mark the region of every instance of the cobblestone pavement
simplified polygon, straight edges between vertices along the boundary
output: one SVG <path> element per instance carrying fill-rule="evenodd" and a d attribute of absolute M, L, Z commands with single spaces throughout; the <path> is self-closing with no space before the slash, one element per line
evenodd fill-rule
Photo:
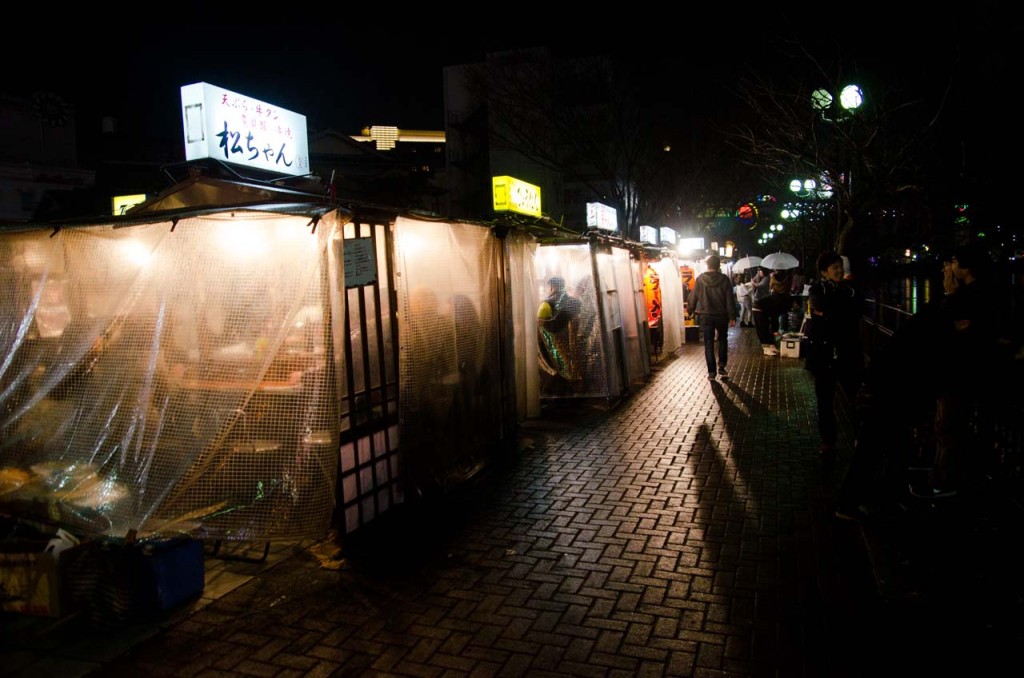
<path fill-rule="evenodd" d="M 834 519 L 832 498 L 843 464 L 824 464 L 818 455 L 813 388 L 800 360 L 763 357 L 752 329 L 731 329 L 730 382 L 707 381 L 701 346 L 690 342 L 656 366 L 650 381 L 613 409 L 579 403 L 553 406 L 522 428 L 519 451 L 445 499 L 397 510 L 345 542 L 337 560 L 328 557 L 333 541 L 295 550 L 293 555 L 102 664 L 90 676 L 313 676 L 868 676 L 900 674 L 993 675 L 1020 636 L 1020 587 L 1007 592 L 996 584 L 1024 573 L 1012 546 L 993 551 L 994 522 L 935 518 L 932 511 L 915 512 L 894 526 L 868 526 Z M 947 558 L 922 582 L 918 560 L 938 539 Z M 849 417 L 843 416 L 842 454 L 851 450 Z"/>

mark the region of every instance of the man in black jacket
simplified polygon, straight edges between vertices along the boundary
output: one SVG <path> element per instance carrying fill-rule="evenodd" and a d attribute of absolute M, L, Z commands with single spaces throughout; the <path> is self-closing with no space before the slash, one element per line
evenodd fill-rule
<path fill-rule="evenodd" d="M 736 311 L 737 307 L 733 287 L 728 276 L 720 272 L 720 259 L 718 255 L 711 255 L 706 260 L 707 270 L 696 278 L 694 288 L 689 300 L 691 315 L 697 315 L 704 345 L 709 380 L 715 380 L 716 374 L 723 380 L 728 379 L 727 366 L 728 359 L 727 344 L 728 328 L 735 325 Z M 714 343 L 718 340 L 717 363 Z"/>

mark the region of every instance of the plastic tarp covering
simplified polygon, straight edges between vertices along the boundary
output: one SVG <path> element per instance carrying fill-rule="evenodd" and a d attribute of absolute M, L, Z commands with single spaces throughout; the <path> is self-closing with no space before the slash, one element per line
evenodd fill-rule
<path fill-rule="evenodd" d="M 602 333 L 601 312 L 601 299 L 594 281 L 592 251 L 590 244 L 541 245 L 537 250 L 534 281 L 535 303 L 538 308 L 549 295 L 549 281 L 553 278 L 564 279 L 566 292 L 579 301 L 579 314 L 565 327 L 552 332 L 539 328 L 535 351 L 540 353 L 541 382 L 540 387 L 541 397 L 606 397 L 610 396 L 608 377 L 608 363 L 605 356 L 605 339 Z"/>
<path fill-rule="evenodd" d="M 437 222 L 398 218 L 395 227 L 399 314 L 400 433 L 405 471 L 412 487 L 426 495 L 458 483 L 482 469 L 487 453 L 502 436 L 502 394 L 499 355 L 499 279 L 500 242 L 490 229 L 476 224 Z"/>
<path fill-rule="evenodd" d="M 532 235 L 518 231 L 511 231 L 506 238 L 507 256 L 511 279 L 511 289 L 520 293 L 512 293 L 512 319 L 515 368 L 516 408 L 518 420 L 539 416 L 541 412 L 540 404 L 537 341 L 537 317 L 533 283 L 536 278 L 534 260 L 538 245 Z M 524 290 L 530 294 L 522 294 Z"/>
<path fill-rule="evenodd" d="M 189 533 L 199 538 L 262 540 L 320 535 L 330 525 L 337 458 L 337 397 L 329 367 L 329 315 L 323 262 L 328 234 L 338 227 L 336 213 L 327 213 L 314 230 L 306 217 L 235 211 L 120 228 L 106 225 L 0 234 L 0 511 L 56 521 L 76 535 L 111 536 Z"/>
<path fill-rule="evenodd" d="M 682 346 L 682 325 L 684 317 L 682 290 L 682 284 L 677 261 L 673 258 L 662 258 L 652 264 L 659 276 L 662 299 L 662 323 L 664 334 L 664 351 L 670 353 Z"/>
<path fill-rule="evenodd" d="M 650 373 L 650 355 L 649 334 L 646 327 L 648 313 L 644 293 L 643 272 L 640 259 L 632 258 L 627 250 L 615 249 L 616 255 L 625 259 L 624 264 L 617 265 L 616 270 L 626 272 L 629 278 L 623 281 L 623 290 L 627 284 L 632 292 L 629 303 L 633 324 L 626 326 L 627 351 L 628 365 L 631 384 L 640 384 Z"/>

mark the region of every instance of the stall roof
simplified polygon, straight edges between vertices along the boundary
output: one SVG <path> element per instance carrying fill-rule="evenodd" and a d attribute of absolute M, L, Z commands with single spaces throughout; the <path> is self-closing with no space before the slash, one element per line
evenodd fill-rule
<path fill-rule="evenodd" d="M 124 216 L 128 219 L 145 218 L 153 215 L 170 216 L 185 213 L 190 214 L 213 211 L 221 211 L 225 208 L 237 208 L 318 217 L 337 208 L 322 195 L 262 182 L 254 182 L 223 179 L 200 174 L 188 178 L 129 210 Z"/>
<path fill-rule="evenodd" d="M 55 231 L 66 228 L 104 224 L 127 226 L 167 219 L 172 220 L 221 212 L 233 209 L 271 212 L 280 214 L 309 217 L 314 222 L 333 210 L 350 218 L 351 212 L 326 199 L 323 195 L 263 182 L 225 179 L 199 174 L 184 179 L 152 198 L 130 209 L 123 215 L 106 215 L 38 221 L 28 223 L 0 224 L 0 231 L 21 231 L 52 227 Z"/>

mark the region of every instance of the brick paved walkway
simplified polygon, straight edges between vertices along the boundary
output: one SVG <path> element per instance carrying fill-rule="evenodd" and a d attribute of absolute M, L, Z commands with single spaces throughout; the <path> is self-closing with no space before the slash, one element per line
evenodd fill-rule
<path fill-rule="evenodd" d="M 967 608 L 943 615 L 941 604 L 924 606 L 892 589 L 899 582 L 899 563 L 886 562 L 894 532 L 876 532 L 832 517 L 832 493 L 840 471 L 819 460 L 812 384 L 799 359 L 763 358 L 752 329 L 731 329 L 731 382 L 707 382 L 701 346 L 690 342 L 655 368 L 651 381 L 611 411 L 579 404 L 546 408 L 544 416 L 523 427 L 519 451 L 455 496 L 395 513 L 345 543 L 339 569 L 321 567 L 325 547 L 304 549 L 101 667 L 93 676 L 228 676 L 385 675 L 440 676 L 866 676 L 951 669 L 962 662 L 977 671 L 996 664 L 1017 630 L 962 620 Z M 986 566 L 970 553 L 961 553 L 964 570 Z M 842 418 L 841 450 L 850 450 L 848 418 Z"/>

